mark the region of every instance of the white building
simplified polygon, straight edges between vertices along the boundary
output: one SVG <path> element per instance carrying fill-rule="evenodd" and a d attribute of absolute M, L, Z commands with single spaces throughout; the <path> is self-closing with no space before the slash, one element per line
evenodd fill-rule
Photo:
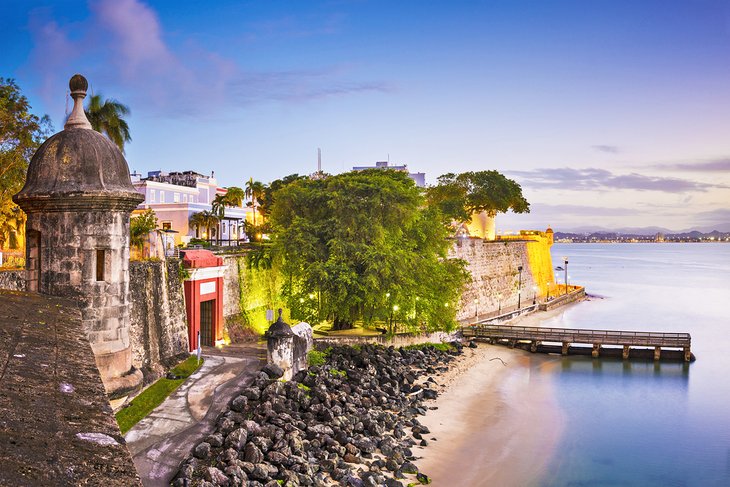
<path fill-rule="evenodd" d="M 390 169 L 398 171 L 406 172 L 410 178 L 414 181 L 417 187 L 425 188 L 426 184 L 425 179 L 425 173 L 409 173 L 407 165 L 389 165 L 389 161 L 379 161 L 373 166 L 358 166 L 352 167 L 353 171 L 360 171 L 370 169 Z"/>
<path fill-rule="evenodd" d="M 186 244 L 193 238 L 199 238 L 223 245 L 235 245 L 246 238 L 244 230 L 244 222 L 247 217 L 250 221 L 252 209 L 244 207 L 226 207 L 225 216 L 218 226 L 210 229 L 210 236 L 207 228 L 199 228 L 190 225 L 189 221 L 193 214 L 212 210 L 212 202 L 217 194 L 226 194 L 227 190 L 218 186 L 214 175 L 207 176 L 191 171 L 164 173 L 160 171 L 151 171 L 145 179 L 139 174 L 131 173 L 132 183 L 136 190 L 145 196 L 145 200 L 138 206 L 134 213 L 138 214 L 151 208 L 157 216 L 160 228 L 164 231 L 170 231 L 169 235 L 173 235 L 175 244 Z"/>

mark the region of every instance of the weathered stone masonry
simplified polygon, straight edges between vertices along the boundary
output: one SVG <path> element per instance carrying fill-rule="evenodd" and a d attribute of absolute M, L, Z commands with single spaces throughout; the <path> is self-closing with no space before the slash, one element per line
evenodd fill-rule
<path fill-rule="evenodd" d="M 130 262 L 130 300 L 131 304 L 130 319 L 130 339 L 132 351 L 132 364 L 145 373 L 146 379 L 152 379 L 178 359 L 184 358 L 188 352 L 188 333 L 180 265 L 179 261 Z"/>
<path fill-rule="evenodd" d="M 465 260 L 472 279 L 467 285 L 462 296 L 457 319 L 467 319 L 475 316 L 478 307 L 479 314 L 496 311 L 500 308 L 505 309 L 517 305 L 518 299 L 519 272 L 517 267 L 522 266 L 522 293 L 521 302 L 523 306 L 531 304 L 535 293 L 532 287 L 537 286 L 537 297 L 544 296 L 547 283 L 554 280 L 550 255 L 550 243 L 544 239 L 528 240 L 504 240 L 488 241 L 472 238 L 470 239 L 457 239 L 449 252 L 449 257 Z"/>

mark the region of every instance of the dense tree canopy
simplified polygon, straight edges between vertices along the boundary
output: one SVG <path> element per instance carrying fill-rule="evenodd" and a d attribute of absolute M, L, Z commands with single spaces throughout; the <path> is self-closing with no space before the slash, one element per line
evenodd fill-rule
<path fill-rule="evenodd" d="M 438 178 L 438 185 L 432 187 L 427 190 L 427 197 L 429 205 L 438 208 L 447 220 L 452 221 L 466 222 L 470 221 L 473 214 L 485 211 L 492 217 L 499 213 L 503 213 L 511 210 L 516 213 L 529 213 L 529 204 L 522 194 L 521 186 L 513 180 L 506 177 L 497 171 L 490 171 L 467 172 L 459 174 L 449 173 L 443 175 Z"/>
<path fill-rule="evenodd" d="M 312 320 L 331 319 L 336 328 L 346 328 L 359 319 L 369 324 L 379 321 L 388 323 L 392 329 L 397 322 L 414 326 L 423 323 L 440 329 L 454 324 L 455 307 L 467 276 L 462 261 L 445 259 L 448 243 L 444 226 L 439 223 L 438 210 L 426 207 L 420 192 L 406 174 L 394 171 L 369 170 L 346 173 L 317 180 L 300 178 L 278 190 L 271 211 L 275 255 L 282 259 L 282 268 L 286 278 L 285 293 L 293 312 L 303 318 Z"/>
<path fill-rule="evenodd" d="M 11 197 L 23 187 L 29 161 L 37 148 L 52 130 L 48 116 L 38 117 L 30 112 L 31 108 L 27 100 L 13 80 L 0 78 L 0 248 L 8 246 L 15 248 L 20 239 L 25 218 L 24 213 L 12 201 Z"/>

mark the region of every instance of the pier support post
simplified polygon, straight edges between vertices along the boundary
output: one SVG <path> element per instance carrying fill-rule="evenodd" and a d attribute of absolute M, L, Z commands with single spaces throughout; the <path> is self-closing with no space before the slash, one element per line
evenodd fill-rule
<path fill-rule="evenodd" d="M 533 353 L 537 352 L 537 347 L 542 343 L 539 341 L 532 341 L 530 349 L 531 352 Z"/>
<path fill-rule="evenodd" d="M 515 340 L 509 340 L 508 343 L 510 348 L 514 348 L 516 345 L 517 341 Z"/>
<path fill-rule="evenodd" d="M 623 347 L 622 358 L 625 360 L 629 359 L 630 351 L 630 346 L 628 345 L 624 345 Z"/>
<path fill-rule="evenodd" d="M 684 349 L 683 347 L 684 357 L 684 361 L 686 362 L 690 362 L 691 360 L 691 354 L 690 347 L 685 347 Z"/>
<path fill-rule="evenodd" d="M 657 346 L 654 350 L 654 360 L 656 361 L 660 360 L 661 356 L 661 347 Z"/>
<path fill-rule="evenodd" d="M 599 344 L 593 344 L 592 353 L 591 352 L 592 358 L 598 358 L 600 355 L 600 351 L 601 345 Z"/>
<path fill-rule="evenodd" d="M 568 355 L 569 346 L 569 342 L 562 342 L 562 347 L 561 354 L 565 356 L 566 355 Z"/>

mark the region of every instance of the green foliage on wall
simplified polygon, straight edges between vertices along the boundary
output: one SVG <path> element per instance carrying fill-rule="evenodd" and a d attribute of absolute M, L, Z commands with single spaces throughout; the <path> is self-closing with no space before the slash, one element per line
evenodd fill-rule
<path fill-rule="evenodd" d="M 275 318 L 278 317 L 277 308 L 283 308 L 282 318 L 288 323 L 292 324 L 289 310 L 285 308 L 281 293 L 283 277 L 277 266 L 269 268 L 258 268 L 254 266 L 249 266 L 246 257 L 237 257 L 239 284 L 241 290 L 240 299 L 240 305 L 243 317 L 244 325 L 259 334 L 263 334 L 268 328 L 270 323 L 266 319 L 266 309 L 273 309 Z"/>

